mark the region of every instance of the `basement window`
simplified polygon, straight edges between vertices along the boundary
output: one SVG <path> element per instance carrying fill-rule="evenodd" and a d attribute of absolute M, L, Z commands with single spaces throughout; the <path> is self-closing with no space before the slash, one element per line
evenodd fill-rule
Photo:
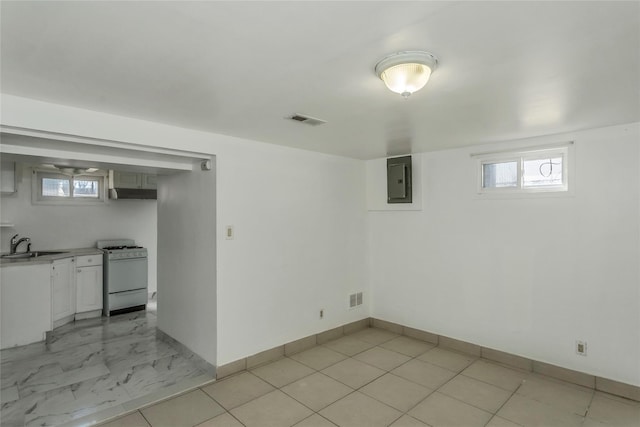
<path fill-rule="evenodd" d="M 496 154 L 487 154 L 478 156 L 478 194 L 512 194 L 558 192 L 568 192 L 568 178 L 567 167 L 569 151 L 567 147 L 558 148 L 508 152 Z"/>
<path fill-rule="evenodd" d="M 32 182 L 32 202 L 37 203 L 64 204 L 79 204 L 104 203 L 105 199 L 105 177 L 102 175 L 68 175 L 54 172 L 34 170 Z"/>

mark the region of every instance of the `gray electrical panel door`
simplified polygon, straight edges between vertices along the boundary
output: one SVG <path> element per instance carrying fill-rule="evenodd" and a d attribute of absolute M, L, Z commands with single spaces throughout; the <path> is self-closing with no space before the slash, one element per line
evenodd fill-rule
<path fill-rule="evenodd" d="M 405 157 L 391 158 L 387 159 L 387 177 L 388 203 L 412 203 L 411 172 L 411 156 L 403 156 Z"/>

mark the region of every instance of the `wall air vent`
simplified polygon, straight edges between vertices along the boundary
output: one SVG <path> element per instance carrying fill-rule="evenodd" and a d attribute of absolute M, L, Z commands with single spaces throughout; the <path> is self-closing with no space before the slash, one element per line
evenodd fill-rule
<path fill-rule="evenodd" d="M 316 118 L 299 114 L 294 114 L 293 116 L 289 117 L 289 119 L 302 123 L 313 126 L 316 126 L 321 125 L 327 123 L 326 121 Z"/>
<path fill-rule="evenodd" d="M 358 293 L 350 294 L 349 297 L 349 307 L 350 309 L 358 306 L 363 304 L 363 293 L 361 292 L 356 292 Z"/>

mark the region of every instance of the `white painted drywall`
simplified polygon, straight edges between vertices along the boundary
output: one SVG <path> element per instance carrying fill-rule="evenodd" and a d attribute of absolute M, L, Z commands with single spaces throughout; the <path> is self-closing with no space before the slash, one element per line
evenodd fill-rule
<path fill-rule="evenodd" d="M 158 177 L 158 314 L 158 328 L 201 356 L 214 365 L 216 361 L 216 310 L 211 308 L 216 306 L 216 225 L 215 214 L 216 190 L 215 169 L 203 172 L 197 163 L 193 171 Z"/>
<path fill-rule="evenodd" d="M 9 252 L 9 241 L 12 235 L 18 233 L 22 236 L 31 238 L 32 250 L 44 250 L 95 247 L 97 240 L 106 239 L 131 238 L 139 245 L 146 247 L 148 251 L 149 273 L 149 292 L 156 291 L 156 240 L 157 204 L 155 200 L 110 200 L 103 204 L 82 206 L 74 205 L 70 206 L 31 204 L 31 180 L 32 176 L 30 167 L 19 167 L 18 192 L 11 195 L 3 195 L 0 200 L 0 217 L 3 222 L 13 223 L 15 227 L 2 227 L 0 233 L 0 251 Z M 19 250 L 24 250 L 27 246 L 21 246 Z"/>
<path fill-rule="evenodd" d="M 217 329 L 217 358 L 200 354 L 211 363 L 224 364 L 283 343 L 369 316 L 366 274 L 366 237 L 365 164 L 360 161 L 256 142 L 26 99 L 2 94 L 2 124 L 6 125 L 129 142 L 145 145 L 209 153 L 216 156 L 217 206 L 217 302 L 210 301 L 209 311 L 217 311 L 217 324 L 193 324 L 192 328 L 200 328 L 204 331 Z M 348 295 L 356 290 L 365 292 L 364 305 L 348 311 Z M 235 240 L 224 240 L 225 225 L 234 225 L 236 234 Z M 214 216 L 208 212 L 193 212 L 194 222 Z M 180 303 L 166 300 L 165 307 L 180 309 Z M 325 319 L 319 320 L 320 308 L 325 309 Z M 160 325 L 164 314 L 160 306 L 158 314 Z"/>
<path fill-rule="evenodd" d="M 220 365 L 275 346 L 369 316 L 366 282 L 366 220 L 364 162 L 298 150 L 284 149 L 262 143 L 237 145 L 219 157 L 219 184 L 218 331 Z M 364 291 L 364 304 L 352 310 L 348 310 L 348 295 L 356 291 Z M 224 240 L 224 228 L 227 224 L 234 227 L 235 239 Z M 324 320 L 319 318 L 319 310 L 324 308 Z"/>
<path fill-rule="evenodd" d="M 372 316 L 568 368 L 640 386 L 640 260 L 639 159 L 640 124 L 627 125 L 552 136 L 507 144 L 444 151 L 423 154 L 423 210 L 419 212 L 369 212 L 370 272 L 372 291 Z M 476 196 L 476 165 L 469 153 L 518 145 L 535 145 L 575 140 L 574 195 L 566 197 L 483 199 Z M 575 339 L 588 341 L 588 355 L 584 357 L 575 354 Z"/>

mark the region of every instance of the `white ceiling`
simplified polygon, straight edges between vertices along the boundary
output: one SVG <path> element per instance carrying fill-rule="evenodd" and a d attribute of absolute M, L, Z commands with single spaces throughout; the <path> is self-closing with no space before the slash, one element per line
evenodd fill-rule
<path fill-rule="evenodd" d="M 365 159 L 448 148 L 640 121 L 640 2 L 483 2 L 193 2 L 179 1 L 157 2 L 1 2 L 1 89 L 4 93 L 305 149 Z M 428 50 L 440 58 L 440 64 L 426 88 L 405 100 L 387 90 L 372 71 L 377 60 L 399 50 Z M 325 125 L 312 127 L 284 119 L 296 112 L 329 121 Z"/>

